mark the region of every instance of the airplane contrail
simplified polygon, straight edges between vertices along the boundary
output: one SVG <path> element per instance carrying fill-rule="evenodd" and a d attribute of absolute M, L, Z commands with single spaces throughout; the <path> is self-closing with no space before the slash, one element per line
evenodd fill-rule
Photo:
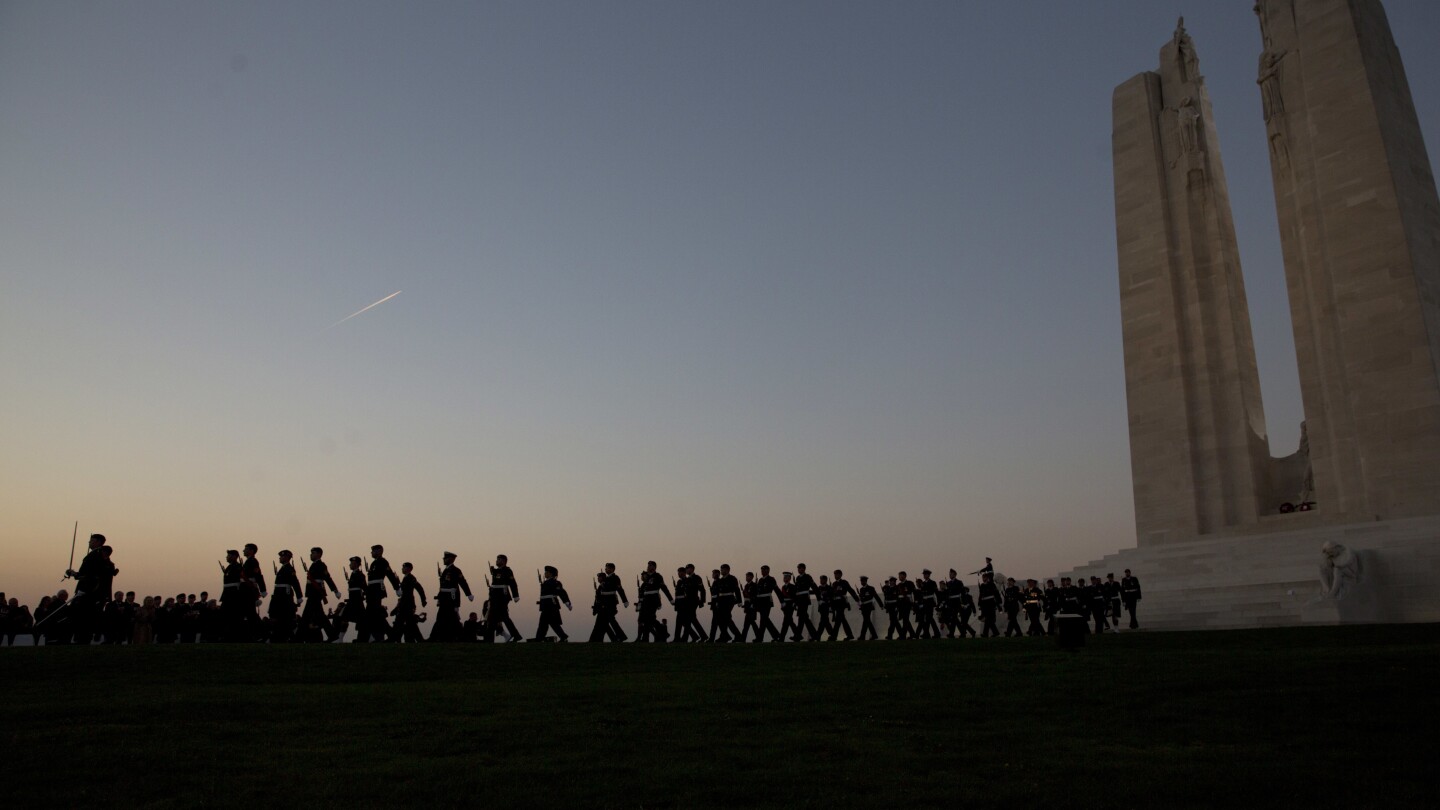
<path fill-rule="evenodd" d="M 392 299 L 400 294 L 402 290 L 397 291 L 345 317 L 328 327 L 327 330 L 333 328 L 350 319 Z"/>

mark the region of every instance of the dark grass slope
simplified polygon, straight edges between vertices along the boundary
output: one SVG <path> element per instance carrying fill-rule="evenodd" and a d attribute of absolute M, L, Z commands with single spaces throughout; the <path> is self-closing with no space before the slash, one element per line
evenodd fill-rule
<path fill-rule="evenodd" d="M 565 807 L 989 807 L 1012 801 L 1035 807 L 1435 806 L 1434 720 L 1440 719 L 1440 625 L 1124 635 L 1095 639 L 1079 654 L 1060 653 L 1050 639 L 785 645 L 222 646 L 0 649 L 0 732 L 4 746 L 0 806 L 210 806 Z"/>

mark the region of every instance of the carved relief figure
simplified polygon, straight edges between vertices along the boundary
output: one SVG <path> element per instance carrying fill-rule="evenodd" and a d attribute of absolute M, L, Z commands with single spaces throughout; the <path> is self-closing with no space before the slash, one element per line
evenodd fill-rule
<path fill-rule="evenodd" d="M 1187 154 L 1199 151 L 1199 128 L 1200 114 L 1192 97 L 1188 96 L 1183 99 L 1177 113 L 1177 126 L 1182 154 Z"/>
<path fill-rule="evenodd" d="M 1319 569 L 1321 585 L 1321 596 L 1316 600 L 1341 600 L 1351 588 L 1358 583 L 1361 575 L 1360 554 L 1339 543 L 1326 542 L 1322 547 L 1322 559 Z"/>
<path fill-rule="evenodd" d="M 1268 123 L 1276 116 L 1282 115 L 1284 111 L 1280 79 L 1280 63 L 1286 52 L 1267 50 L 1260 58 L 1259 75 L 1257 81 L 1261 88 L 1264 113 L 1264 120 Z"/>
<path fill-rule="evenodd" d="M 1176 29 L 1173 36 L 1173 41 L 1176 46 L 1176 56 L 1178 63 L 1180 78 L 1182 82 L 1193 82 L 1201 80 L 1198 69 L 1198 56 L 1194 47 L 1193 41 L 1184 28 L 1184 19 L 1182 15 L 1178 20 Z"/>

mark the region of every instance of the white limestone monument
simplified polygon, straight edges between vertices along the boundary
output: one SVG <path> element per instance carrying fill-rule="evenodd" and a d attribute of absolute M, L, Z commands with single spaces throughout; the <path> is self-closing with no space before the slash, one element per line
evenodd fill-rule
<path fill-rule="evenodd" d="M 1165 628 L 1262 626 L 1315 622 L 1440 620 L 1440 310 L 1440 201 L 1401 61 L 1379 0 L 1258 0 L 1262 44 L 1257 81 L 1265 121 L 1306 422 L 1297 454 L 1271 458 L 1246 299 L 1218 138 L 1195 44 L 1181 23 L 1160 52 L 1160 70 L 1143 73 L 1116 87 L 1113 98 L 1113 151 L 1119 273 L 1137 546 L 1070 572 L 1080 576 L 1131 568 L 1144 582 L 1141 625 Z M 1343 589 L 1334 575 L 1336 548 L 1348 555 Z"/>

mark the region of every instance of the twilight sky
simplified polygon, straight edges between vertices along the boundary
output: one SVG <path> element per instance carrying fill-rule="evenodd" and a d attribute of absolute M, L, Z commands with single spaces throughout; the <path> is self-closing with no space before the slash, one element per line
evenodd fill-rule
<path fill-rule="evenodd" d="M 154 594 L 218 589 L 217 557 L 252 540 L 267 563 L 279 548 L 325 547 L 331 565 L 382 541 L 393 564 L 413 560 L 428 591 L 439 554 L 450 548 L 477 584 L 488 558 L 507 552 L 525 584 L 532 568 L 553 562 L 579 600 L 597 566 L 614 560 L 629 581 L 648 558 L 662 565 L 843 569 L 850 575 L 978 567 L 988 553 L 1006 573 L 1044 576 L 1134 543 L 1116 269 L 1110 149 L 1111 88 L 1155 64 L 1181 13 L 1195 39 L 1215 110 L 1245 268 L 1273 453 L 1293 452 L 1302 418 L 1255 73 L 1261 43 L 1250 0 L 1059 2 L 187 3 L 0 2 L 0 589 L 30 603 L 59 586 L 73 521 L 114 541 L 120 588 Z M 1440 3 L 1386 0 L 1431 153 L 1440 137 Z M 533 582 L 518 608 L 523 632 L 533 632 Z M 399 289 L 402 295 L 331 329 L 335 321 Z"/>

